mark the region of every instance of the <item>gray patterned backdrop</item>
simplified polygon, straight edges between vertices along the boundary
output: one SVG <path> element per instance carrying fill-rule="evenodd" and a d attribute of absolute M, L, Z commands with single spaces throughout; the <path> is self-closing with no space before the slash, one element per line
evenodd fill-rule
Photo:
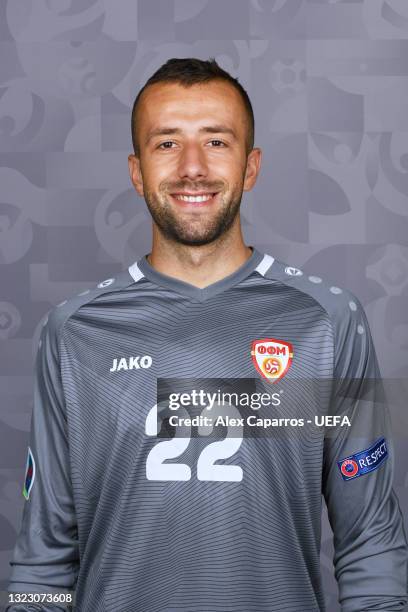
<path fill-rule="evenodd" d="M 242 212 L 245 241 L 287 262 L 352 290 L 361 299 L 369 319 L 384 377 L 399 380 L 397 409 L 391 406 L 397 456 L 395 486 L 407 522 L 408 508 L 407 388 L 408 349 L 408 0 L 0 0 L 0 250 L 2 294 L 0 298 L 1 377 L 0 450 L 0 588 L 6 588 L 11 553 L 20 523 L 23 504 L 22 487 L 32 402 L 33 364 L 43 316 L 54 305 L 108 277 L 150 250 L 150 218 L 145 204 L 134 191 L 128 175 L 127 156 L 131 151 L 130 114 L 135 94 L 152 72 L 170 57 L 195 56 L 205 59 L 212 56 L 245 85 L 253 102 L 256 120 L 256 144 L 264 149 L 263 167 L 256 189 L 243 197 Z M 337 589 L 332 566 L 332 535 L 325 511 L 323 515 L 322 565 L 328 612 L 338 612 Z"/>

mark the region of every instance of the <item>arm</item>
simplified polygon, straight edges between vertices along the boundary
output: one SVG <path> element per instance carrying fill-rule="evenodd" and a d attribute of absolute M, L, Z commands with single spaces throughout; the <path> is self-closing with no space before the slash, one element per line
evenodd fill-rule
<path fill-rule="evenodd" d="M 60 592 L 74 589 L 79 568 L 79 560 L 76 518 L 70 476 L 70 468 L 66 418 L 59 364 L 58 344 L 52 312 L 48 324 L 43 328 L 35 363 L 34 400 L 29 441 L 30 456 L 25 478 L 25 497 L 21 527 L 10 563 L 12 567 L 8 591 L 23 592 Z M 66 610 L 68 606 L 13 604 L 7 608 L 7 612 L 25 612 L 29 610 L 53 611 Z"/>
<path fill-rule="evenodd" d="M 327 504 L 329 520 L 334 534 L 334 564 L 342 612 L 362 612 L 367 610 L 402 611 L 407 600 L 407 542 L 400 508 L 393 486 L 394 451 L 389 413 L 386 405 L 377 361 L 368 323 L 363 309 L 356 299 L 352 296 L 357 306 L 357 312 L 346 311 L 335 327 L 335 354 L 333 392 L 330 414 L 348 415 L 352 426 L 336 427 L 335 432 L 327 432 L 324 449 L 323 492 Z"/>

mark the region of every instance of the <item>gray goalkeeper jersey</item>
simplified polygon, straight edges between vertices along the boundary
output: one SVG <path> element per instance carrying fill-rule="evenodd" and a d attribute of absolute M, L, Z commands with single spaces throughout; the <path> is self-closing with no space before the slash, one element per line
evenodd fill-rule
<path fill-rule="evenodd" d="M 334 537 L 334 566 L 343 612 L 370 610 L 402 610 L 407 598 L 407 545 L 399 503 L 393 488 L 394 453 L 389 416 L 378 386 L 367 383 L 379 379 L 378 365 L 365 313 L 354 295 L 252 248 L 252 256 L 234 273 L 202 289 L 155 270 L 144 256 L 127 269 L 52 308 L 43 326 L 36 359 L 34 401 L 25 474 L 22 523 L 12 558 L 9 590 L 20 592 L 76 590 L 76 610 L 87 612 L 321 612 L 325 610 L 319 563 L 322 499 L 326 502 Z M 189 424 L 188 391 L 203 389 L 208 381 L 250 392 L 257 388 L 272 399 L 268 406 L 246 405 L 243 420 L 209 426 Z M 158 388 L 187 392 L 186 403 L 170 410 L 173 420 L 167 438 L 159 435 L 161 424 L 171 422 L 158 418 Z M 8 611 L 67 609 L 50 606 L 13 605 Z M 218 414 L 207 406 L 197 413 Z M 331 420 L 315 421 L 330 414 Z"/>

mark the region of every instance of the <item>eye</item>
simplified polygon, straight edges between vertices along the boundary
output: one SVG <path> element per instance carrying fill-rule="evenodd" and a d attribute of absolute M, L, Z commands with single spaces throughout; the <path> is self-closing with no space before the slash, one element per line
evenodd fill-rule
<path fill-rule="evenodd" d="M 225 143 L 220 140 L 216 139 L 214 139 L 209 142 L 213 143 L 217 143 L 216 145 L 217 147 L 222 146 L 226 146 Z"/>
<path fill-rule="evenodd" d="M 166 145 L 171 145 L 175 143 L 172 141 L 166 141 L 162 143 L 157 147 L 159 148 L 168 149 L 173 148 L 170 146 L 163 146 Z"/>

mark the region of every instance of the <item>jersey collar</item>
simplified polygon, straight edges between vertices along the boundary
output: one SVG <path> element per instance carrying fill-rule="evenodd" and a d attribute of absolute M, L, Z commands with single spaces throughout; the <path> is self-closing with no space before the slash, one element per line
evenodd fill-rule
<path fill-rule="evenodd" d="M 128 269 L 134 279 L 138 269 L 143 276 L 160 286 L 165 287 L 170 290 L 201 302 L 232 287 L 250 275 L 258 266 L 262 267 L 262 263 L 266 256 L 259 251 L 254 247 L 250 246 L 252 253 L 248 259 L 233 273 L 205 287 L 200 288 L 181 280 L 167 275 L 157 270 L 147 261 L 147 253 L 137 261 L 134 265 Z"/>

